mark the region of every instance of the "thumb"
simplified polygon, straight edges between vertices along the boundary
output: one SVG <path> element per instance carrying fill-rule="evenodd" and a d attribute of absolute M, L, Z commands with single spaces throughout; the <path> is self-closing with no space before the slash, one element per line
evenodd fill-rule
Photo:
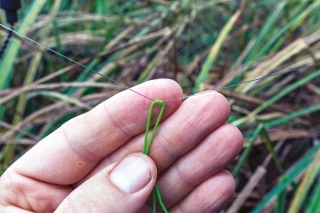
<path fill-rule="evenodd" d="M 157 173 L 156 167 L 153 161 L 147 156 L 141 153 L 136 153 L 128 156 L 118 163 L 112 164 L 89 179 L 78 187 L 68 195 L 65 200 L 61 203 L 56 212 L 93 212 L 97 213 L 112 212 L 137 212 L 145 203 L 151 193 L 156 181 Z"/>

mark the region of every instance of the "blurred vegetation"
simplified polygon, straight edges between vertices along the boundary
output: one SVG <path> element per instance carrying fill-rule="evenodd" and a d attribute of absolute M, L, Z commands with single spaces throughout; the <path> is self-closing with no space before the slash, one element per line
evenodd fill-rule
<path fill-rule="evenodd" d="M 318 65 L 320 57 L 320 0 L 289 0 L 285 1 L 271 0 L 211 0 L 177 1 L 157 0 L 133 1 L 75 0 L 69 1 L 23 0 L 23 7 L 19 12 L 20 22 L 15 26 L 17 31 L 89 67 L 85 69 L 18 36 L 12 39 L 0 63 L 0 174 L 14 161 L 33 145 L 69 119 L 90 109 L 123 89 L 100 75 L 93 73 L 90 68 L 130 87 L 150 79 L 171 78 L 180 84 L 186 95 L 210 89 L 217 89 L 229 99 L 232 110 L 229 122 L 239 127 L 245 138 L 244 150 L 238 158 L 227 167 L 236 178 L 237 186 L 233 201 L 226 207 L 226 212 L 317 212 L 320 208 L 320 186 L 319 182 L 320 166 L 320 70 Z M 293 72 L 232 87 L 225 87 L 273 73 L 291 70 L 298 69 Z M 7 30 L 0 30 L 0 35 L 4 40 Z M 5 23 L 4 14 L 0 13 L 1 23 Z"/>

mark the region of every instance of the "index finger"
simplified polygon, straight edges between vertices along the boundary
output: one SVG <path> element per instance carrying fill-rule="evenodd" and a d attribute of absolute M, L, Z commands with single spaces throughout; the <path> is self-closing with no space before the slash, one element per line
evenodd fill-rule
<path fill-rule="evenodd" d="M 15 163 L 14 169 L 21 175 L 50 183 L 66 185 L 71 184 L 78 181 L 91 171 L 98 162 L 109 154 L 116 150 L 132 137 L 144 131 L 148 114 L 149 107 L 151 102 L 147 99 L 137 95 L 131 91 L 127 90 L 114 96 L 108 100 L 100 104 L 90 111 L 67 122 L 54 132 L 42 140 Z M 182 91 L 179 85 L 175 81 L 162 79 L 147 82 L 132 88 L 137 92 L 142 93 L 153 99 L 160 99 L 167 100 L 178 99 L 182 97 Z M 168 103 L 163 118 L 168 116 L 177 109 L 181 102 L 180 100 Z"/>

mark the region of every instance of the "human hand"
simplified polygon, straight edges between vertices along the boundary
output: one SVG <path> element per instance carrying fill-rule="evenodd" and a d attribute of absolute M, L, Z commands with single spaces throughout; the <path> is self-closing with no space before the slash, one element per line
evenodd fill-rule
<path fill-rule="evenodd" d="M 143 139 L 150 101 L 128 90 L 118 94 L 94 108 L 90 111 L 67 122 L 54 132 L 45 138 L 7 169 L 0 179 L 0 212 L 89 212 L 151 212 L 151 204 L 147 201 L 157 180 L 164 202 L 170 213 L 181 212 L 219 212 L 228 202 L 233 194 L 235 185 L 234 180 L 230 173 L 222 170 L 230 161 L 236 157 L 242 148 L 242 136 L 238 129 L 231 125 L 225 124 L 230 112 L 229 104 L 221 94 L 214 92 L 192 97 L 183 102 L 175 101 L 166 104 L 166 109 L 150 150 L 150 157 L 141 154 Z M 182 98 L 182 91 L 178 84 L 170 80 L 156 80 L 147 82 L 138 86 L 133 89 L 155 99 L 169 100 Z"/>

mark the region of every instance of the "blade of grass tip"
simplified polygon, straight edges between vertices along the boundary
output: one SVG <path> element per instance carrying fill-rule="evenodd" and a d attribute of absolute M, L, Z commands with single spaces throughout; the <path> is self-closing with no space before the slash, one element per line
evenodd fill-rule
<path fill-rule="evenodd" d="M 263 104 L 258 107 L 248 115 L 233 122 L 231 123 L 234 125 L 238 127 L 251 120 L 259 113 L 270 106 L 270 105 L 274 103 L 283 97 L 301 86 L 314 79 L 320 76 L 320 70 L 317 70 L 307 76 L 296 82 L 290 85 L 281 91 L 276 95 L 267 101 Z"/>
<path fill-rule="evenodd" d="M 284 172 L 283 167 L 282 167 L 279 159 L 277 154 L 276 153 L 274 149 L 268 133 L 266 130 L 265 126 L 263 126 L 263 128 L 261 130 L 261 135 L 263 139 L 265 142 L 266 146 L 274 161 L 277 168 L 281 174 Z"/>
<path fill-rule="evenodd" d="M 216 41 L 212 47 L 206 59 L 198 77 L 197 78 L 195 85 L 192 91 L 193 93 L 197 93 L 199 89 L 201 84 L 205 81 L 210 71 L 213 64 L 216 59 L 221 48 L 223 44 L 230 32 L 232 28 L 238 19 L 242 12 L 239 9 L 229 20 L 228 22 L 223 28 Z"/>
<path fill-rule="evenodd" d="M 235 178 L 237 177 L 245 161 L 248 157 L 253 147 L 253 146 L 261 131 L 264 127 L 262 124 L 259 124 L 257 128 L 255 130 L 249 142 L 247 147 L 246 147 L 244 151 L 241 155 L 240 158 L 237 163 L 232 173 Z"/>
<path fill-rule="evenodd" d="M 312 213 L 317 212 L 320 208 L 320 190 L 319 177 L 317 178 L 318 183 L 315 185 L 315 189 L 314 189 L 312 194 L 311 195 L 310 201 L 307 207 L 306 208 L 306 212 L 304 213 Z"/>
<path fill-rule="evenodd" d="M 289 208 L 288 213 L 296 213 L 300 210 L 302 205 L 305 201 L 308 194 L 308 192 L 314 181 L 318 175 L 320 171 L 320 149 L 319 149 L 314 157 L 313 161 L 305 173 L 304 177 L 299 187 L 297 192 L 296 192 L 292 202 L 291 203 Z"/>
<path fill-rule="evenodd" d="M 252 213 L 259 213 L 273 200 L 275 196 L 277 196 L 282 192 L 302 173 L 309 165 L 312 161 L 315 154 L 316 154 L 320 147 L 320 145 L 317 145 L 312 148 L 306 153 L 290 168 L 288 172 L 287 171 L 283 177 L 285 178 L 283 182 L 280 182 L 276 185 L 269 191 L 267 195 L 265 195 L 261 201 L 249 212 Z"/>
<path fill-rule="evenodd" d="M 0 64 L 0 90 L 4 89 L 8 86 L 8 82 L 11 82 L 13 68 L 14 62 L 19 51 L 21 46 L 21 42 L 16 39 L 12 39 L 5 52 L 2 60 Z M 26 34 L 30 25 L 34 22 L 37 16 L 46 2 L 46 0 L 36 0 L 30 7 L 25 17 L 22 21 L 17 31 L 22 34 Z M 4 148 L 4 153 L 5 153 L 3 161 L 3 165 L 7 167 L 13 158 L 14 145 L 6 145 Z M 0 120 L 3 120 L 5 109 L 3 106 L 0 106 Z"/>

